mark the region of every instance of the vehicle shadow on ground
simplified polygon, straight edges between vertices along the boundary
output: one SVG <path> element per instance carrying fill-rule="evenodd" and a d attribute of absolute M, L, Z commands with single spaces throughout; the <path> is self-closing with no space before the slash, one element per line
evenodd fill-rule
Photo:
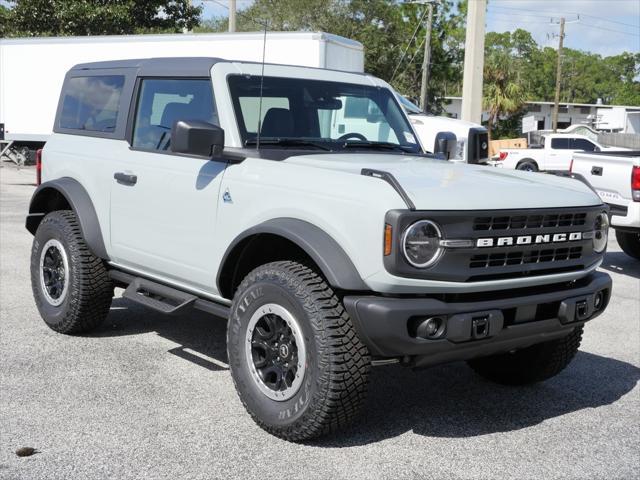
<path fill-rule="evenodd" d="M 463 363 L 449 364 L 418 372 L 398 366 L 376 368 L 372 371 L 368 398 L 363 417 L 348 433 L 318 440 L 315 445 L 333 448 L 362 445 L 398 436 L 408 431 L 429 437 L 464 438 L 523 429 L 550 419 L 588 408 L 595 408 L 613 403 L 632 390 L 640 379 L 640 369 L 629 363 L 585 352 L 579 352 L 567 369 L 556 377 L 545 382 L 525 387 L 508 387 L 495 384 L 482 379 Z"/>
<path fill-rule="evenodd" d="M 462 362 L 415 371 L 398 365 L 372 368 L 367 401 L 361 417 L 350 429 L 309 443 L 317 447 L 336 448 L 370 444 L 408 432 L 431 437 L 462 438 L 523 429 L 550 419 L 588 408 L 595 408 L 613 403 L 632 390 L 640 379 L 640 369 L 629 363 L 580 351 L 567 369 L 551 380 L 530 386 L 520 387 L 506 387 L 483 380 Z M 167 351 L 208 370 L 227 370 L 226 339 L 226 323 L 223 319 L 197 311 L 175 316 L 160 314 L 122 298 L 115 298 L 108 319 L 91 337 L 127 336 L 153 332 L 179 345 Z"/>
<path fill-rule="evenodd" d="M 640 280 L 640 261 L 636 260 L 622 252 L 607 252 L 602 263 L 601 268 L 609 272 L 627 275 Z"/>
<path fill-rule="evenodd" d="M 173 316 L 161 314 L 123 298 L 118 297 L 113 300 L 110 312 L 106 320 L 100 328 L 89 335 L 93 337 L 109 337 L 135 335 L 153 332 L 179 345 L 168 352 L 210 370 L 227 370 L 226 337 L 226 321 L 221 318 L 195 310 L 188 313 Z"/>

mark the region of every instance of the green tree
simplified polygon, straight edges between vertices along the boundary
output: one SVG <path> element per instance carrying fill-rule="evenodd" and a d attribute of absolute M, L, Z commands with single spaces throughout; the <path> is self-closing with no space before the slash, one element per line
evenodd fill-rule
<path fill-rule="evenodd" d="M 490 141 L 497 122 L 503 117 L 513 114 L 522 110 L 526 100 L 525 91 L 518 76 L 518 69 L 513 67 L 514 60 L 507 49 L 500 48 L 493 51 L 485 58 L 483 103 L 488 115 L 487 127 Z"/>
<path fill-rule="evenodd" d="M 7 36 L 9 32 L 9 19 L 10 11 L 4 6 L 0 4 L 0 38 L 3 38 Z"/>
<path fill-rule="evenodd" d="M 424 6 L 398 2 L 394 0 L 257 0 L 237 16 L 237 30 L 242 31 L 259 31 L 265 23 L 271 31 L 324 31 L 357 40 L 365 46 L 365 71 L 391 82 L 397 90 L 410 97 L 418 97 L 420 89 L 424 30 Z M 459 13 L 453 13 L 453 1 L 444 1 L 437 7 L 431 41 L 432 47 L 428 106 L 432 112 L 441 112 L 447 86 L 455 89 L 461 79 L 462 44 L 465 37 L 460 36 L 464 17 Z M 218 18 L 207 22 L 195 31 L 226 31 L 228 23 L 226 18 Z M 406 51 L 405 57 L 401 60 L 402 54 Z"/>
<path fill-rule="evenodd" d="M 184 29 L 190 29 L 198 25 L 202 8 L 193 6 L 186 0 L 80 0 L 76 1 L 58 0 L 10 0 L 8 13 L 4 13 L 4 36 L 49 36 L 126 34 L 156 32 L 178 32 Z"/>
<path fill-rule="evenodd" d="M 492 103 L 496 105 L 502 104 L 510 108 L 503 109 L 490 121 L 494 136 L 498 137 L 519 135 L 519 120 L 525 112 L 524 106 L 511 105 L 509 92 L 515 94 L 515 100 L 522 92 L 525 100 L 534 100 L 550 101 L 554 100 L 557 56 L 556 50 L 548 47 L 540 48 L 529 32 L 519 29 L 512 32 L 501 33 L 491 32 L 487 34 L 485 42 L 485 102 L 488 107 Z M 619 55 L 604 58 L 597 54 L 565 48 L 563 52 L 563 74 L 561 80 L 560 101 L 570 103 L 596 103 L 599 97 L 606 104 L 640 105 L 640 83 L 637 79 L 640 74 L 640 53 L 623 53 Z M 515 113 L 507 114 L 512 107 Z"/>

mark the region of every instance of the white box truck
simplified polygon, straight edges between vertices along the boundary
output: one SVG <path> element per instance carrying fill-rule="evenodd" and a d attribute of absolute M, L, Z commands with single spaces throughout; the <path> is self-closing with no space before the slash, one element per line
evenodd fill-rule
<path fill-rule="evenodd" d="M 74 65 L 105 60 L 159 57 L 216 57 L 245 61 L 262 61 L 264 33 L 178 34 L 68 37 L 0 39 L 0 158 L 4 154 L 17 163 L 23 163 L 34 155 L 36 149 L 41 147 L 51 134 L 59 96 L 65 74 Z M 268 32 L 266 36 L 265 62 L 275 64 L 287 64 L 356 72 L 364 72 L 364 53 L 362 43 L 323 32 Z"/>

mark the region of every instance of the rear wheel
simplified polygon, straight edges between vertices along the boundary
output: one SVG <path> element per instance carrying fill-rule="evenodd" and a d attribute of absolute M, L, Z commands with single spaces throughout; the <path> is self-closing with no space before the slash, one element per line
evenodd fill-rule
<path fill-rule="evenodd" d="M 31 280 L 34 299 L 41 316 L 49 327 L 58 332 L 68 334 L 87 332 L 98 326 L 106 317 L 109 311 L 113 294 L 113 285 L 103 262 L 91 252 L 85 242 L 75 214 L 71 211 L 55 211 L 46 215 L 38 227 L 34 238 L 31 255 Z"/>
<path fill-rule="evenodd" d="M 524 160 L 517 165 L 516 169 L 522 171 L 538 172 L 538 167 L 536 163 L 534 161 L 530 160 Z"/>
<path fill-rule="evenodd" d="M 469 366 L 480 375 L 494 382 L 507 385 L 524 385 L 546 380 L 560 373 L 572 360 L 579 348 L 583 331 L 583 327 L 577 327 L 570 334 L 563 338 L 534 345 L 517 351 L 475 359 L 468 361 Z"/>
<path fill-rule="evenodd" d="M 615 230 L 616 238 L 622 250 L 628 255 L 636 259 L 640 260 L 640 232 L 634 232 Z"/>
<path fill-rule="evenodd" d="M 262 266 L 250 272 L 237 290 L 232 307 L 228 331 L 227 347 L 231 374 L 242 403 L 257 424 L 270 433 L 289 441 L 302 441 L 343 428 L 351 422 L 361 408 L 365 397 L 370 360 L 367 349 L 360 341 L 349 317 L 333 291 L 319 275 L 311 269 L 296 262 L 280 261 Z"/>

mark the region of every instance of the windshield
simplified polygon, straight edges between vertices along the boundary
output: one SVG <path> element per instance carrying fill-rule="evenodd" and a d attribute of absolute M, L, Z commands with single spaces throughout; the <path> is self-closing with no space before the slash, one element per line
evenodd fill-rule
<path fill-rule="evenodd" d="M 397 94 L 397 98 L 408 114 L 424 114 L 424 112 L 416 105 L 410 101 L 405 97 L 399 94 Z"/>
<path fill-rule="evenodd" d="M 239 129 L 244 145 L 255 145 L 260 125 L 260 146 L 271 147 L 317 148 L 327 150 L 337 150 L 349 148 L 381 148 L 417 153 L 420 149 L 411 127 L 391 91 L 382 87 L 305 79 L 270 77 L 264 77 L 262 89 L 263 96 L 260 102 L 260 76 L 231 75 L 228 82 Z"/>

